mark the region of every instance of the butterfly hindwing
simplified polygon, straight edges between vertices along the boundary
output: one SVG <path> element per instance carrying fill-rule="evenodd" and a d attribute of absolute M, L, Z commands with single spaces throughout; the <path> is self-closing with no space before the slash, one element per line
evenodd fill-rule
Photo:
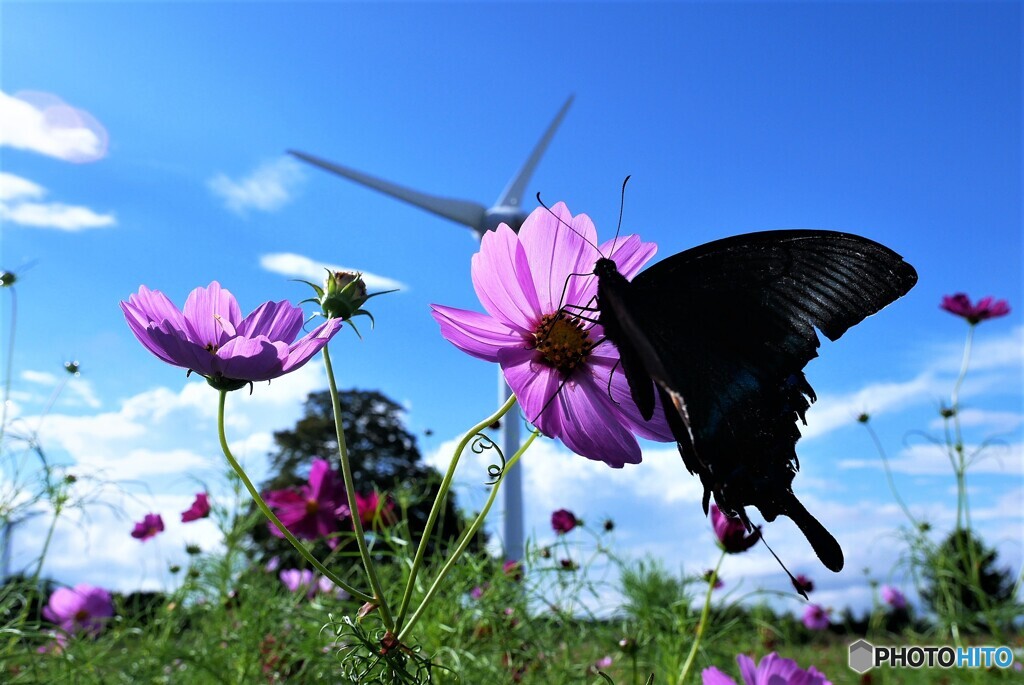
<path fill-rule="evenodd" d="M 617 345 L 634 398 L 646 400 L 655 384 L 687 467 L 698 474 L 724 512 L 741 515 L 744 505 L 757 506 L 767 521 L 786 514 L 798 524 L 825 565 L 835 570 L 842 567 L 842 552 L 835 540 L 797 501 L 790 487 L 797 468 L 795 445 L 800 435 L 797 425 L 815 395 L 801 370 L 816 355 L 819 342 L 816 329 L 835 341 L 849 328 L 906 293 L 916 283 L 916 273 L 898 254 L 873 241 L 845 233 L 794 230 L 747 234 L 716 241 L 674 255 L 639 274 L 631 283 L 610 277 L 613 266 L 598 264 L 600 318 L 608 338 Z"/>

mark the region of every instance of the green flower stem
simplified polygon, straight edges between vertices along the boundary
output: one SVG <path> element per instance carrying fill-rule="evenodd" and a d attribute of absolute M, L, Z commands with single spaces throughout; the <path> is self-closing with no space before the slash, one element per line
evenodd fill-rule
<path fill-rule="evenodd" d="M 677 685 L 684 685 L 685 682 L 691 670 L 701 643 L 702 638 L 707 625 L 710 610 L 712 594 L 720 567 L 727 553 L 723 550 L 721 554 L 708 584 L 708 588 L 701 616 L 695 633 L 693 642 L 689 654 L 677 681 Z"/>
<path fill-rule="evenodd" d="M 972 347 L 975 325 L 971 324 L 968 328 L 967 337 L 965 343 L 960 372 L 954 386 L 951 396 L 951 408 L 953 412 L 953 423 L 954 433 L 952 446 L 955 453 L 955 468 L 957 483 L 958 500 L 957 505 L 957 529 L 964 528 L 970 531 L 970 522 L 967 498 L 966 481 L 966 462 L 959 415 L 960 405 L 959 400 L 960 390 L 968 370 Z"/>
<path fill-rule="evenodd" d="M 13 359 L 17 317 L 17 294 L 15 289 L 11 286 L 11 318 L 9 328 L 9 341 L 7 351 L 7 355 L 4 386 L 2 400 L 2 408 L 0 408 L 0 447 L 2 445 L 6 430 L 8 409 L 12 379 Z"/>
<path fill-rule="evenodd" d="M 484 506 L 469 528 L 463 535 L 455 551 L 440 571 L 418 607 L 398 634 L 397 638 L 401 643 L 417 622 L 440 587 L 444 579 L 454 566 L 456 562 L 468 546 L 481 527 L 494 501 L 502 483 L 509 470 L 514 467 L 522 455 L 539 435 L 539 431 L 535 429 L 521 447 L 506 463 L 501 475 L 492 488 Z"/>
<path fill-rule="evenodd" d="M 514 393 L 493 415 L 483 420 L 470 429 L 458 444 L 440 485 L 423 531 L 409 575 L 396 621 L 396 629 L 402 630 L 415 585 L 416 576 L 421 568 L 431 534 L 444 505 L 444 501 L 449 490 L 459 461 L 463 452 L 470 441 L 486 428 L 502 418 L 517 403 Z"/>
<path fill-rule="evenodd" d="M 919 524 L 900 495 L 895 483 L 887 456 L 883 446 L 878 436 L 868 422 L 862 423 L 873 441 L 882 461 L 888 485 L 894 498 L 907 518 L 915 529 L 918 530 Z"/>
<path fill-rule="evenodd" d="M 335 378 L 328 349 L 326 345 L 322 351 L 333 409 L 340 462 L 352 522 L 359 553 L 368 579 L 375 597 L 374 601 L 386 629 L 393 632 L 395 625 L 389 605 L 383 592 L 367 546 L 361 520 L 347 447 L 341 420 L 341 408 Z"/>
<path fill-rule="evenodd" d="M 312 554 L 284 525 L 265 502 L 240 465 L 231 454 L 226 438 L 224 420 L 227 391 L 220 391 L 218 414 L 218 432 L 222 449 L 230 465 L 237 475 L 262 513 L 273 523 L 300 554 L 318 571 L 353 597 L 362 601 L 373 601 L 373 597 L 356 589 L 344 581 L 320 563 Z"/>

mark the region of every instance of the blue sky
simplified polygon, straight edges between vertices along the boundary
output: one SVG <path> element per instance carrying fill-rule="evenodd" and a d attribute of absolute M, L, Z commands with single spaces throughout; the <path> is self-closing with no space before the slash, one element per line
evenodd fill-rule
<path fill-rule="evenodd" d="M 437 333 L 429 303 L 478 308 L 468 275 L 476 242 L 468 230 L 286 158 L 285 149 L 301 149 L 431 193 L 492 203 L 569 93 L 577 98 L 528 189 L 592 217 L 605 238 L 615 230 L 622 178 L 631 173 L 623 229 L 657 242 L 662 257 L 719 237 L 755 230 L 801 227 L 850 231 L 890 245 L 917 268 L 921 281 L 909 295 L 824 348 L 806 372 L 821 399 L 809 414 L 796 490 L 847 548 L 847 571 L 828 577 L 790 524 L 773 524 L 769 537 L 792 569 L 817 577 L 823 604 L 863 606 L 868 596 L 861 569 L 899 583 L 898 514 L 869 439 L 853 418 L 869 410 L 911 507 L 948 529 L 954 504 L 949 463 L 906 437 L 912 429 L 929 429 L 953 382 L 966 326 L 937 308 L 943 294 L 961 291 L 1010 299 L 1011 316 L 980 326 L 965 401 L 968 442 L 998 435 L 1005 447 L 980 465 L 970 481 L 982 532 L 1017 569 L 1024 555 L 1022 399 L 1021 12 L 1017 3 L 671 4 L 7 3 L 2 7 L 1 266 L 20 273 L 13 411 L 28 425 L 44 406 L 64 360 L 80 360 L 83 368 L 39 430 L 45 448 L 57 457 L 125 482 L 124 520 L 104 514 L 57 531 L 61 544 L 46 568 L 61 581 L 159 587 L 183 540 L 216 542 L 213 527 L 170 525 L 163 539 L 139 550 L 127 519 L 158 509 L 174 520 L 200 479 L 215 481 L 224 468 L 215 440 L 213 391 L 147 355 L 125 326 L 117 303 L 145 283 L 182 304 L 190 289 L 219 279 L 248 311 L 264 300 L 305 299 L 305 287 L 288 280 L 320 263 L 350 266 L 402 284 L 402 292 L 375 300 L 376 331 L 332 342 L 341 387 L 377 388 L 408 406 L 407 422 L 437 464 L 453 437 L 490 411 L 495 397 L 494 368 L 457 352 Z M 566 506 L 585 518 L 615 517 L 619 547 L 629 555 L 652 553 L 696 573 L 715 560 L 696 485 L 671 449 L 652 444 L 641 466 L 616 473 L 545 443 L 526 461 L 527 526 L 544 542 L 550 510 Z M 293 424 L 305 393 L 326 385 L 316 363 L 293 377 L 237 399 L 232 437 L 259 476 L 272 431 Z M 752 586 L 786 584 L 764 550 L 731 560 L 723 572 Z M 97 531 L 124 527 L 124 541 Z"/>

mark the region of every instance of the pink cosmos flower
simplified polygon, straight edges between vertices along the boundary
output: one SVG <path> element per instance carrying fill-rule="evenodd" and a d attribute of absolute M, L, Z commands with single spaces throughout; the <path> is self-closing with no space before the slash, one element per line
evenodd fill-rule
<path fill-rule="evenodd" d="M 895 609 L 905 609 L 907 605 L 907 600 L 903 593 L 898 589 L 894 587 L 886 585 L 881 588 L 881 596 L 883 601 Z"/>
<path fill-rule="evenodd" d="M 379 511 L 383 522 L 387 522 L 394 507 L 394 503 L 387 497 L 382 504 L 380 494 L 376 491 L 372 491 L 365 495 L 356 494 L 357 506 L 361 522 L 364 526 L 368 526 L 375 522 Z"/>
<path fill-rule="evenodd" d="M 271 491 L 265 495 L 265 501 L 292 534 L 301 539 L 315 539 L 328 536 L 340 529 L 340 522 L 351 514 L 345 496 L 344 486 L 338 473 L 330 469 L 328 462 L 319 458 L 314 460 L 307 485 L 300 486 L 298 491 L 291 489 Z M 269 531 L 276 537 L 283 538 L 283 534 L 273 523 L 268 522 Z M 337 545 L 337 538 L 330 538 L 327 543 L 333 547 Z"/>
<path fill-rule="evenodd" d="M 292 569 L 280 570 L 279 577 L 282 583 L 293 593 L 303 592 L 311 599 L 316 593 L 318 588 L 315 579 L 314 573 L 308 569 Z"/>
<path fill-rule="evenodd" d="M 305 593 L 307 597 L 311 599 L 318 594 L 325 595 L 333 595 L 341 600 L 349 597 L 348 593 L 334 585 L 332 581 L 325 576 L 318 576 L 308 569 L 293 569 L 280 570 L 279 577 L 282 583 L 293 593 Z"/>
<path fill-rule="evenodd" d="M 183 523 L 197 520 L 208 517 L 211 511 L 207 493 L 197 493 L 195 499 L 190 508 L 181 514 L 181 520 Z"/>
<path fill-rule="evenodd" d="M 51 596 L 46 607 L 42 611 L 44 618 L 56 624 L 69 634 L 84 632 L 94 636 L 100 632 L 108 619 L 113 616 L 113 604 L 111 594 L 106 590 L 86 584 L 80 584 L 72 588 L 58 588 Z"/>
<path fill-rule="evenodd" d="M 134 528 L 130 535 L 133 537 L 145 541 L 164 531 L 164 525 L 162 518 L 159 514 L 149 513 L 144 516 L 143 520 L 135 524 Z"/>
<path fill-rule="evenodd" d="M 294 341 L 303 324 L 303 311 L 285 301 L 264 303 L 243 319 L 238 303 L 232 294 L 214 281 L 207 287 L 194 289 L 187 299 L 183 310 L 178 310 L 163 293 L 142 287 L 121 305 L 126 321 L 137 338 L 148 350 L 166 362 L 200 374 L 214 387 L 221 390 L 235 390 L 251 382 L 270 380 L 299 368 L 324 347 L 342 325 L 341 319 L 330 319 L 299 340 Z"/>
<path fill-rule="evenodd" d="M 804 625 L 810 630 L 819 631 L 827 629 L 830 623 L 828 612 L 825 608 L 815 604 L 809 604 L 806 608 L 801 619 Z"/>
<path fill-rule="evenodd" d="M 748 532 L 741 519 L 729 517 L 722 513 L 716 504 L 712 503 L 710 507 L 710 516 L 714 532 L 721 548 L 728 553 L 742 553 L 757 543 L 761 536 L 760 527 L 755 527 L 753 532 Z"/>
<path fill-rule="evenodd" d="M 737 656 L 743 685 L 832 685 L 825 676 L 812 666 L 805 671 L 799 668 L 795 661 L 783 658 L 772 652 L 761 659 L 760 663 L 756 665 L 753 659 L 743 654 Z M 702 685 L 737 685 L 736 681 L 715 667 L 711 667 L 702 671 Z"/>
<path fill-rule="evenodd" d="M 513 560 L 506 560 L 503 564 L 502 569 L 505 576 L 516 582 L 522 581 L 524 574 L 523 566 L 519 561 Z"/>
<path fill-rule="evenodd" d="M 966 320 L 973 325 L 985 320 L 1005 316 L 1011 311 L 1006 300 L 995 300 L 990 296 L 983 298 L 976 304 L 972 305 L 967 295 L 962 292 L 951 296 L 944 296 L 940 307 L 945 310 Z"/>
<path fill-rule="evenodd" d="M 565 509 L 561 509 L 552 513 L 551 518 L 551 524 L 554 531 L 560 535 L 568 533 L 576 527 L 580 522 L 573 513 Z"/>
<path fill-rule="evenodd" d="M 634 404 L 614 346 L 605 341 L 602 326 L 574 316 L 582 308 L 594 306 L 598 282 L 592 272 L 598 257 L 596 228 L 584 213 L 573 217 L 562 202 L 550 209 L 538 208 L 529 215 L 518 234 L 504 224 L 483 236 L 480 250 L 472 259 L 472 281 L 486 314 L 432 304 L 433 315 L 446 339 L 463 351 L 483 360 L 499 363 L 526 416 L 543 434 L 559 439 L 574 452 L 617 468 L 642 460 L 636 436 L 661 441 L 673 440 L 661 409 L 656 407 L 652 421 L 644 421 Z M 656 246 L 631 235 L 600 245 L 600 252 L 614 260 L 625 278 L 633 278 L 656 251 Z"/>

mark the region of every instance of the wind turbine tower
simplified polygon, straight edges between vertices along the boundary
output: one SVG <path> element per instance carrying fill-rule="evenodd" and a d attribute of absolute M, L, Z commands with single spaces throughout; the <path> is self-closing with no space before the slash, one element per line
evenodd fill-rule
<path fill-rule="evenodd" d="M 476 202 L 436 196 L 414 190 L 300 151 L 288 150 L 290 154 L 308 163 L 468 227 L 480 238 L 488 231 L 496 229 L 503 222 L 517 232 L 528 214 L 522 207 L 523 195 L 536 167 L 572 103 L 574 97 L 570 95 L 553 119 L 518 173 L 512 177 L 494 204 L 489 208 Z M 504 554 L 507 559 L 522 560 L 524 553 L 522 467 L 511 469 L 506 478 L 504 496 L 504 519 L 503 534 Z M 517 418 L 507 417 L 502 423 L 501 449 L 507 458 L 520 447 L 519 422 Z M 507 400 L 511 393 L 499 370 L 499 406 Z"/>

